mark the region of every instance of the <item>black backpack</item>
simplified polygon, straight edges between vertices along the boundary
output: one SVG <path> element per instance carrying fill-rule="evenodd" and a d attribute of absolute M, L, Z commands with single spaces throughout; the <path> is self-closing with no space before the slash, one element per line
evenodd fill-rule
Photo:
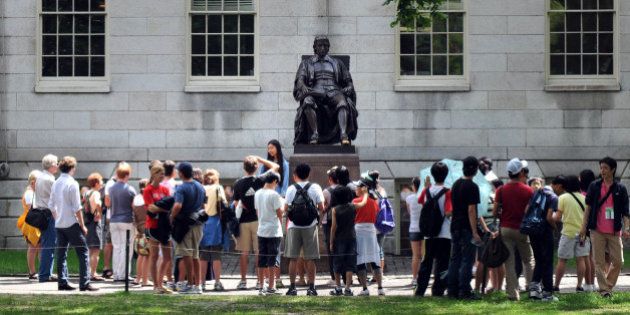
<path fill-rule="evenodd" d="M 426 237 L 434 237 L 438 236 L 441 230 L 444 221 L 444 217 L 440 208 L 439 199 L 449 190 L 445 187 L 434 196 L 431 196 L 429 189 L 427 187 L 426 194 L 426 201 L 423 207 L 422 207 L 419 224 L 420 233 Z"/>
<path fill-rule="evenodd" d="M 296 192 L 291 205 L 289 206 L 287 215 L 290 220 L 297 226 L 309 226 L 314 220 L 319 218 L 318 212 L 317 208 L 315 204 L 308 194 L 308 191 L 311 186 L 311 183 L 307 183 L 303 188 L 299 184 L 294 184 Z"/>

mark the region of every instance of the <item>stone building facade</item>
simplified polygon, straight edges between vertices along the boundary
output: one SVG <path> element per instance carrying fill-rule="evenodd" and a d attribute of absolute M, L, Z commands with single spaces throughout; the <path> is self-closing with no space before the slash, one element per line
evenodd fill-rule
<path fill-rule="evenodd" d="M 363 169 L 380 169 L 386 187 L 399 206 L 399 186 L 437 159 L 487 155 L 497 161 L 497 174 L 505 175 L 505 161 L 516 156 L 530 161 L 533 174 L 546 177 L 576 172 L 586 167 L 597 170 L 597 160 L 607 154 L 620 160 L 618 174 L 626 179 L 630 149 L 630 1 L 613 0 L 450 0 L 444 10 L 455 14 L 445 30 L 433 25 L 431 38 L 419 27 L 412 32 L 390 27 L 396 8 L 382 5 L 383 0 L 207 0 L 58 0 L 2 0 L 2 78 L 0 158 L 10 161 L 10 178 L 0 180 L 0 247 L 24 247 L 14 223 L 21 211 L 20 198 L 29 170 L 38 168 L 43 154 L 74 155 L 79 159 L 78 178 L 84 178 L 93 170 L 109 176 L 116 160 L 131 160 L 136 178 L 148 176 L 147 161 L 154 159 L 186 160 L 216 168 L 229 180 L 239 177 L 242 157 L 251 153 L 263 155 L 268 139 L 279 139 L 289 156 L 292 152 L 293 121 L 297 105 L 291 94 L 295 72 L 302 55 L 311 54 L 314 35 L 325 34 L 331 39 L 331 54 L 350 56 L 350 68 L 358 94 L 359 132 L 356 141 Z M 232 6 L 240 17 L 238 59 L 225 57 L 227 48 L 213 56 L 209 15 L 222 15 L 221 11 L 205 12 L 218 3 L 220 9 Z M 396 253 L 407 247 L 399 229 L 390 240 L 390 252 Z M 199 76 L 221 70 L 238 74 L 231 78 Z M 216 35 L 227 41 L 230 31 L 225 18 Z M 73 36 L 74 49 L 62 53 L 64 36 Z M 91 12 L 89 28 L 76 19 L 87 11 Z M 74 24 L 63 24 L 64 14 L 74 14 Z M 421 69 L 421 60 L 431 60 L 432 70 Z M 47 15 L 56 15 L 56 24 L 47 25 Z M 591 51 L 588 36 L 600 43 Z M 429 39 L 427 53 L 420 38 Z M 72 79 L 58 78 L 65 70 Z M 590 17 L 596 17 L 594 29 L 590 28 Z M 194 59 L 201 44 L 201 59 Z M 90 47 L 77 47 L 83 39 Z M 103 15 L 105 26 L 97 23 Z M 79 38 L 84 31 L 90 39 Z M 192 33 L 198 21 L 201 28 Z M 253 25 L 246 24 L 253 15 Z"/>

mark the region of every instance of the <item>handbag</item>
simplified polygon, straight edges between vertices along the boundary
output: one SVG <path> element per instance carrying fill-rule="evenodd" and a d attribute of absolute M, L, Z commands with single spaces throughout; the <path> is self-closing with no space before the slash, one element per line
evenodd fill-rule
<path fill-rule="evenodd" d="M 146 236 L 142 235 L 144 236 L 136 237 L 134 240 L 134 249 L 137 254 L 141 256 L 148 256 L 149 254 L 149 243 L 147 240 Z"/>
<path fill-rule="evenodd" d="M 49 209 L 31 208 L 25 218 L 26 223 L 42 231 L 46 230 L 48 227 L 50 218 L 52 218 L 52 214 Z"/>

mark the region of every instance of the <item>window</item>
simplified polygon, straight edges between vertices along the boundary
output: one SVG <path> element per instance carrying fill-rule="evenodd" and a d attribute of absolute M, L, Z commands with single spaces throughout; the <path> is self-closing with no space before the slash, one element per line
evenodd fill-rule
<path fill-rule="evenodd" d="M 615 35 L 616 31 L 615 0 L 550 0 L 549 4 L 548 21 L 548 89 L 559 88 L 563 90 L 569 88 L 567 85 L 576 85 L 580 89 L 620 89 L 616 77 Z"/>
<path fill-rule="evenodd" d="M 399 79 L 397 85 L 397 90 L 405 90 L 404 86 L 412 90 L 411 85 L 426 86 L 416 90 L 454 90 L 469 89 L 465 76 L 465 13 L 463 0 L 445 0 L 442 5 L 441 16 L 434 17 L 427 26 L 417 20 L 411 25 L 401 25 L 399 29 L 398 42 L 398 66 Z"/>
<path fill-rule="evenodd" d="M 39 22 L 38 28 L 41 33 L 38 43 L 38 69 L 39 79 L 36 89 L 43 92 L 56 92 L 73 91 L 98 92 L 109 91 L 109 84 L 107 80 L 106 35 L 106 7 L 105 0 L 41 0 Z"/>
<path fill-rule="evenodd" d="M 190 7 L 189 74 L 189 84 L 186 91 L 229 91 L 233 90 L 241 91 L 260 90 L 257 81 L 256 69 L 257 65 L 256 14 L 256 4 L 254 0 L 190 0 Z"/>

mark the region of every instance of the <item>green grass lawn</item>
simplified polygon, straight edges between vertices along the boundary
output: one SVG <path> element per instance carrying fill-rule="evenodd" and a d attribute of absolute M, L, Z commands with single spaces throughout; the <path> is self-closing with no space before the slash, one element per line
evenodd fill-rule
<path fill-rule="evenodd" d="M 26 254 L 26 250 L 0 250 L 0 276 L 24 275 L 28 273 Z M 79 270 L 77 256 L 74 250 L 69 250 L 67 258 L 68 269 L 71 274 L 78 274 Z M 98 270 L 102 270 L 103 262 L 103 254 L 101 250 L 101 257 Z M 36 263 L 36 269 L 39 265 L 39 261 L 37 258 Z M 53 266 L 54 271 L 56 274 L 56 267 Z"/>
<path fill-rule="evenodd" d="M 100 296 L 75 295 L 65 296 L 41 295 L 0 295 L 0 313 L 41 313 L 48 312 L 69 314 L 98 313 L 120 314 L 173 313 L 184 314 L 209 313 L 276 314 L 280 313 L 373 314 L 399 314 L 403 313 L 416 314 L 426 313 L 437 314 L 502 314 L 506 313 L 537 314 L 582 314 L 586 313 L 625 314 L 630 313 L 630 293 L 619 293 L 609 300 L 601 298 L 595 294 L 570 294 L 562 295 L 559 302 L 551 303 L 523 301 L 519 302 L 508 302 L 503 294 L 492 295 L 481 301 L 457 301 L 444 298 L 382 297 L 359 298 L 331 297 L 297 297 L 275 296 L 271 297 L 207 296 L 158 296 L 150 294 L 133 294 L 118 293 Z"/>

